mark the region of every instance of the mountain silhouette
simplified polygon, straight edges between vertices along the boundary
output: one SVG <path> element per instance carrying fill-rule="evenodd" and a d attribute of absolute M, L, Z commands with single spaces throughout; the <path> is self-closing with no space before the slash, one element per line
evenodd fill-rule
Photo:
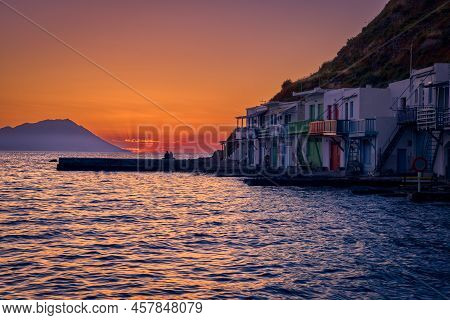
<path fill-rule="evenodd" d="M 0 150 L 19 151 L 65 151 L 88 152 L 126 152 L 126 151 L 103 140 L 88 130 L 68 119 L 63 120 L 46 120 L 35 123 L 26 123 L 13 128 L 11 127 L 5 127 L 0 129 Z"/>

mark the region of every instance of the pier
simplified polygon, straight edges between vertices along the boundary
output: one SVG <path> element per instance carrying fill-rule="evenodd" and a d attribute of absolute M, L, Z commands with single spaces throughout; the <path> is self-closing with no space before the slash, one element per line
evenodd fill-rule
<path fill-rule="evenodd" d="M 303 175 L 290 172 L 280 172 L 276 170 L 264 169 L 264 170 L 241 165 L 234 161 L 225 161 L 215 157 L 211 157 L 192 159 L 156 159 L 136 158 L 132 159 L 122 158 L 58 158 L 57 171 L 95 171 L 118 172 L 183 172 L 211 174 L 221 177 L 242 177 L 244 183 L 250 186 L 286 186 L 309 187 L 329 187 L 350 189 L 355 196 L 370 195 L 378 195 L 388 197 L 406 197 L 414 202 L 430 202 L 434 201 L 445 202 L 450 202 L 450 187 L 446 184 L 440 184 L 437 189 L 430 179 L 425 183 L 423 192 L 416 192 L 417 186 L 416 181 L 403 177 L 373 177 L 363 176 L 359 177 L 347 176 L 319 175 Z"/>
<path fill-rule="evenodd" d="M 150 159 L 140 158 L 130 159 L 108 158 L 59 158 L 57 170 L 62 171 L 137 171 L 135 172 L 148 171 L 191 172 L 209 172 L 217 170 L 217 162 L 210 158 L 186 159 Z"/>

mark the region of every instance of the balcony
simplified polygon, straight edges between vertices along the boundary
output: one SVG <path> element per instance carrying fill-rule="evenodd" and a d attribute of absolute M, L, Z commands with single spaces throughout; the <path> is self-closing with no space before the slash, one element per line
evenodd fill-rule
<path fill-rule="evenodd" d="M 349 120 L 325 120 L 323 121 L 314 121 L 309 124 L 309 133 L 312 135 L 318 135 L 331 136 L 344 135 L 349 133 Z"/>
<path fill-rule="evenodd" d="M 236 127 L 234 139 L 239 140 L 245 139 L 247 130 L 246 129 L 248 128 L 244 127 L 238 127 L 237 129 Z"/>
<path fill-rule="evenodd" d="M 416 122 L 417 116 L 416 108 L 405 108 L 407 109 L 402 109 L 397 111 L 397 123 L 400 124 L 404 125 L 405 124 L 413 124 Z"/>
<path fill-rule="evenodd" d="M 417 110 L 417 128 L 420 130 L 432 130 L 437 128 L 437 125 L 436 108 L 432 106 L 422 106 L 424 107 L 419 107 Z"/>
<path fill-rule="evenodd" d="M 443 118 L 443 124 L 444 128 L 449 129 L 450 129 L 450 109 L 446 109 L 448 110 L 444 111 Z"/>
<path fill-rule="evenodd" d="M 312 135 L 336 135 L 337 129 L 337 121 L 335 120 L 325 120 L 323 121 L 314 121 L 309 124 L 309 133 Z"/>
<path fill-rule="evenodd" d="M 361 119 L 359 120 L 354 120 L 350 121 L 349 126 L 349 136 L 351 137 L 355 137 L 372 136 L 377 135 L 376 126 L 376 119 Z"/>
<path fill-rule="evenodd" d="M 283 136 L 286 134 L 287 130 L 286 126 L 282 125 L 273 125 L 268 127 L 260 129 L 259 130 L 257 136 L 258 138 L 265 139 L 263 138 L 278 137 Z"/>
<path fill-rule="evenodd" d="M 252 127 L 247 127 L 246 134 L 246 138 L 249 139 L 256 139 L 258 137 L 259 129 L 260 128 Z"/>
<path fill-rule="evenodd" d="M 309 125 L 310 121 L 308 120 L 304 120 L 306 121 L 302 121 L 290 123 L 287 126 L 287 133 L 290 134 L 307 134 L 309 131 Z"/>
<path fill-rule="evenodd" d="M 240 127 L 235 129 L 234 136 L 233 138 L 236 140 L 242 140 L 251 139 L 249 140 L 255 139 L 258 137 L 261 129 L 260 128 L 252 127 Z"/>

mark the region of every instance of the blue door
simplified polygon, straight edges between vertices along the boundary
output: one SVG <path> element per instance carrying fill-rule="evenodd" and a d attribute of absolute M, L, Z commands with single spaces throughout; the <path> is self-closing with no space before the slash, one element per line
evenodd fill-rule
<path fill-rule="evenodd" d="M 399 174 L 403 174 L 407 172 L 407 158 L 406 149 L 397 149 L 397 173 Z"/>
<path fill-rule="evenodd" d="M 446 179 L 450 181 L 450 147 L 449 147 L 445 150 L 447 150 L 446 169 Z"/>

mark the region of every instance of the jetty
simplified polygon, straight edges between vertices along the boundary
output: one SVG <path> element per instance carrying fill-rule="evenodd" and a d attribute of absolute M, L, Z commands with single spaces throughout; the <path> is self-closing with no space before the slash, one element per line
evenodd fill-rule
<path fill-rule="evenodd" d="M 169 159 L 129 158 L 88 158 L 62 157 L 58 160 L 57 171 L 90 171 L 129 172 L 154 172 L 158 171 L 165 172 L 185 172 L 198 173 L 215 174 L 219 176 L 249 176 L 256 175 L 255 169 L 241 166 L 234 161 L 225 161 L 215 157 L 208 157 L 192 159 L 177 159 L 173 158 Z"/>
<path fill-rule="evenodd" d="M 157 159 L 135 158 L 124 159 L 118 158 L 59 158 L 57 166 L 57 170 L 62 171 L 135 171 L 148 171 L 195 172 L 209 172 L 218 168 L 210 158 L 186 159 Z"/>

